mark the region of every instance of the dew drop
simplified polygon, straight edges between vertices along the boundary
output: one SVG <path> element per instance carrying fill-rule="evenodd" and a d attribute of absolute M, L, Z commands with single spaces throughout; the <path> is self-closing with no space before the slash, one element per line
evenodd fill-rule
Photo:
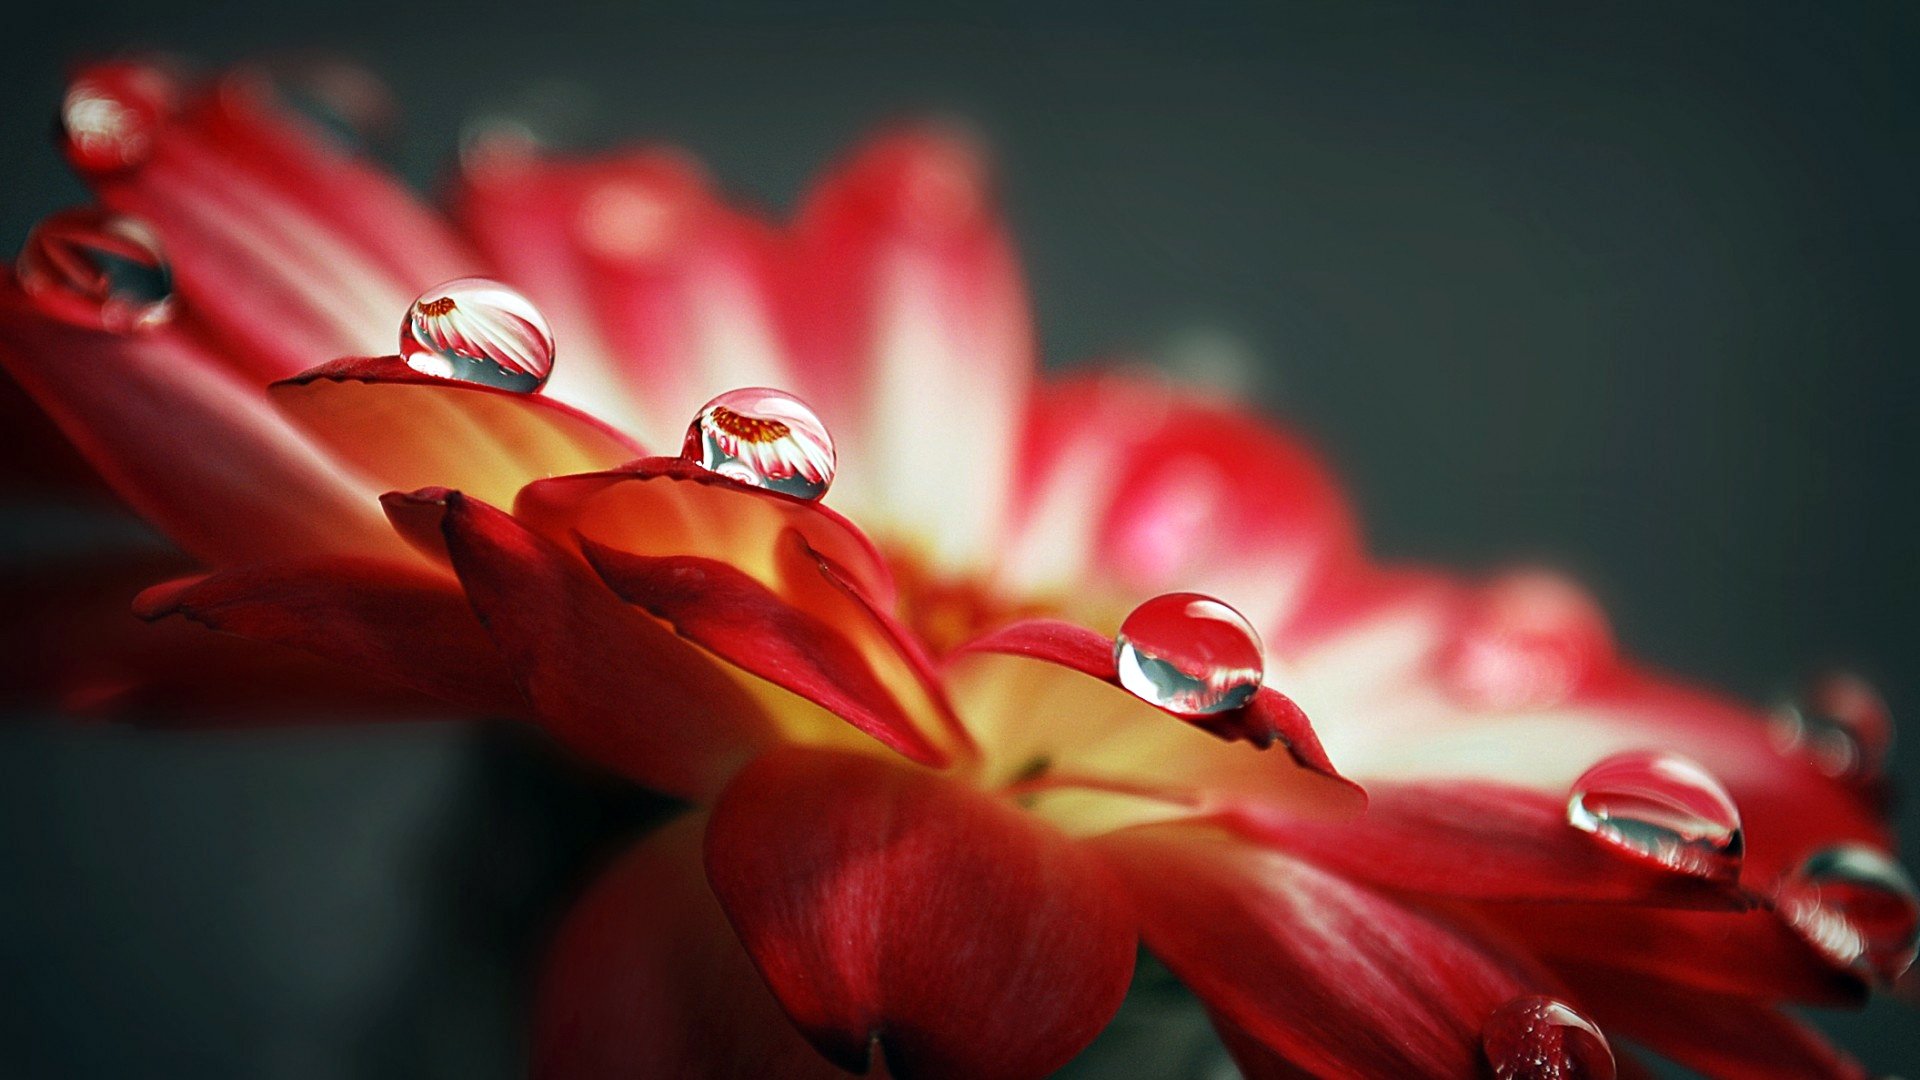
<path fill-rule="evenodd" d="M 489 278 L 469 277 L 446 282 L 421 294 L 411 306 L 400 334 L 400 353 L 409 366 L 422 373 L 519 392 L 537 391 L 551 374 L 555 353 L 554 337 L 544 317 L 524 295 Z"/>
<path fill-rule="evenodd" d="M 1567 810 L 1569 823 L 1623 852 L 1698 877 L 1734 880 L 1738 875 L 1743 849 L 1743 833 L 1738 811 L 1725 789 L 1698 764 L 1677 755 L 1655 752 L 1627 752 L 1609 757 L 1584 773 L 1571 788 Z"/>
<path fill-rule="evenodd" d="M 1885 702 L 1871 684 L 1851 672 L 1829 672 L 1810 680 L 1797 701 L 1777 708 L 1773 723 L 1776 743 L 1786 752 L 1804 754 L 1822 773 L 1837 779 L 1866 780 L 1878 778 L 1893 740 L 1893 724 Z"/>
<path fill-rule="evenodd" d="M 835 475 L 836 457 L 831 435 L 812 409 L 793 395 L 771 388 L 742 388 L 722 394 L 702 407 L 688 427 L 682 457 L 738 482 L 814 501 L 825 495 Z"/>
<path fill-rule="evenodd" d="M 1617 1066 L 1606 1037 L 1593 1022 L 1563 1002 L 1542 995 L 1515 998 L 1494 1011 L 1483 1026 L 1482 1047 L 1496 1080 L 1614 1080 Z"/>
<path fill-rule="evenodd" d="M 1244 706 L 1259 690 L 1263 676 L 1262 644 L 1253 626 L 1237 610 L 1213 598 L 1198 593 L 1168 593 L 1140 604 L 1124 621 L 1115 640 L 1115 658 L 1121 685 L 1143 700 L 1181 716 L 1198 717 L 1221 713 Z"/>
<path fill-rule="evenodd" d="M 1604 612 L 1582 587 L 1561 575 L 1546 570 L 1522 570 L 1505 575 L 1486 585 L 1465 610 L 1456 638 L 1443 657 L 1443 676 L 1452 694 L 1465 708 L 1504 711 L 1552 707 L 1570 697 L 1614 656 L 1611 634 Z"/>
<path fill-rule="evenodd" d="M 29 233 L 15 268 L 22 290 L 45 312 L 72 324 L 119 333 L 142 331 L 168 321 L 174 310 L 172 275 L 153 232 L 137 219 L 91 207 L 64 210 L 46 218 Z"/>
<path fill-rule="evenodd" d="M 1841 966 L 1854 968 L 1886 985 L 1895 982 L 1911 965 L 1920 946 L 1920 894 L 1906 872 L 1883 852 L 1863 844 L 1842 844 L 1816 851 L 1781 881 L 1775 899 L 1777 910 L 1811 943 Z"/>
<path fill-rule="evenodd" d="M 173 113 L 179 93 L 171 77 L 155 67 L 130 61 L 97 64 L 82 72 L 69 83 L 60 108 L 61 133 L 67 157 L 76 169 L 95 174 L 119 171 L 139 165 L 151 156 L 159 129 Z"/>

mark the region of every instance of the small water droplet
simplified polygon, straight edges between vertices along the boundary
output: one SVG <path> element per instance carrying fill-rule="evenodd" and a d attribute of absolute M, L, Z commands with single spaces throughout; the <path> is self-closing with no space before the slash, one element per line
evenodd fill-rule
<path fill-rule="evenodd" d="M 148 329 L 169 320 L 174 310 L 172 275 L 153 232 L 136 219 L 97 208 L 74 208 L 51 215 L 30 231 L 15 268 L 21 288 L 48 314 L 77 325 L 123 333 Z"/>
<path fill-rule="evenodd" d="M 555 353 L 554 336 L 538 309 L 522 294 L 489 278 L 469 277 L 446 282 L 421 294 L 411 306 L 400 334 L 400 353 L 409 366 L 422 373 L 520 392 L 537 391 L 551 374 Z"/>
<path fill-rule="evenodd" d="M 1466 708 L 1500 711 L 1546 708 L 1559 704 L 1579 690 L 1591 674 L 1608 664 L 1613 654 L 1611 633 L 1603 611 L 1585 590 L 1564 576 L 1546 570 L 1522 570 L 1505 575 L 1484 587 L 1465 612 L 1456 639 L 1443 659 L 1445 681 L 1456 699 Z"/>
<path fill-rule="evenodd" d="M 1868 845 L 1846 843 L 1813 853 L 1781 881 L 1775 897 L 1776 908 L 1806 939 L 1841 966 L 1853 968 L 1888 985 L 1897 980 L 1913 962 L 1920 945 L 1920 894 L 1906 872 L 1886 854 Z"/>
<path fill-rule="evenodd" d="M 1725 789 L 1699 765 L 1678 755 L 1654 752 L 1631 752 L 1611 756 L 1584 773 L 1572 787 L 1566 812 L 1572 825 L 1625 852 L 1693 876 L 1736 880 L 1744 847 L 1739 812 Z"/>
<path fill-rule="evenodd" d="M 1259 690 L 1263 677 L 1262 647 L 1255 629 L 1237 610 L 1213 598 L 1198 593 L 1168 593 L 1140 604 L 1124 621 L 1115 640 L 1115 656 L 1120 684 L 1143 700 L 1181 716 L 1198 717 L 1226 712 L 1244 706 Z"/>
<path fill-rule="evenodd" d="M 270 56 L 231 75 L 221 87 L 227 94 L 273 101 L 298 114 L 349 152 L 366 152 L 379 147 L 391 138 L 397 125 L 398 106 L 386 84 L 369 69 L 343 58 L 321 54 L 298 53 Z"/>
<path fill-rule="evenodd" d="M 88 173 L 114 172 L 139 165 L 151 155 L 157 133 L 174 111 L 179 94 L 172 78 L 154 66 L 132 62 L 100 63 L 84 70 L 69 83 L 60 110 L 62 136 L 68 158 L 75 168 Z"/>
<path fill-rule="evenodd" d="M 831 435 L 812 409 L 793 395 L 771 388 L 743 388 L 720 395 L 702 407 L 688 427 L 682 457 L 739 482 L 813 501 L 825 495 L 835 475 L 836 457 Z"/>
<path fill-rule="evenodd" d="M 1885 702 L 1871 684 L 1853 673 L 1834 671 L 1811 679 L 1796 702 L 1782 705 L 1774 713 L 1775 742 L 1786 752 L 1804 754 L 1822 773 L 1837 779 L 1870 780 L 1879 776 L 1893 741 L 1893 723 Z"/>
<path fill-rule="evenodd" d="M 1493 1011 L 1483 1027 L 1482 1046 L 1495 1080 L 1615 1080 L 1617 1066 L 1606 1037 L 1593 1022 L 1564 1002 L 1542 995 L 1515 998 Z"/>

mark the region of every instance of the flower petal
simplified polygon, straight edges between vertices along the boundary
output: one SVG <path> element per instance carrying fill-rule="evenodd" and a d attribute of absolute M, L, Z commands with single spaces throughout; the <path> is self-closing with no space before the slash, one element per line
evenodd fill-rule
<path fill-rule="evenodd" d="M 1122 874 L 1136 903 L 1146 944 L 1214 1011 L 1303 1072 L 1314 1075 L 1451 1078 L 1481 1074 L 1481 1024 L 1496 1007 L 1521 994 L 1541 992 L 1546 977 L 1469 930 L 1300 862 L 1193 826 L 1153 826 L 1112 834 L 1093 843 Z"/>
<path fill-rule="evenodd" d="M 299 649 L 411 687 L 485 715 L 518 716 L 526 705 L 501 668 L 500 659 L 460 594 L 444 576 L 407 564 L 334 556 L 263 564 L 170 581 L 146 590 L 135 601 L 134 612 L 147 621 L 180 615 L 214 630 Z"/>
<path fill-rule="evenodd" d="M 709 798 L 744 761 L 779 738 L 771 717 L 704 655 L 610 593 L 583 562 L 498 509 L 455 492 L 417 493 L 421 501 L 440 501 L 445 545 L 469 601 L 543 726 L 584 757 L 662 791 L 692 798 Z"/>
<path fill-rule="evenodd" d="M 280 416 L 256 393 L 185 336 L 167 329 L 125 337 L 90 331 L 41 316 L 12 281 L 0 282 L 0 364 L 33 398 L 123 499 L 183 548 L 207 564 L 219 565 L 316 552 L 400 553 L 402 549 L 380 517 L 373 490 Z"/>
<path fill-rule="evenodd" d="M 896 651 L 885 656 L 888 642 L 878 631 L 880 615 L 849 592 L 838 599 L 853 610 L 823 617 L 818 608 L 794 606 L 747 574 L 721 561 L 686 556 L 656 557 L 632 555 L 588 541 L 582 544 L 588 560 L 616 594 L 672 625 L 676 632 L 725 660 L 819 704 L 908 758 L 934 766 L 946 765 L 949 755 L 915 720 L 888 686 L 914 680 L 915 668 Z M 830 573 L 796 532 L 789 532 L 779 541 L 795 575 Z M 936 708 L 944 707 L 944 695 L 930 677 L 919 686 Z M 856 639 L 841 631 L 852 620 L 863 622 L 868 632 Z M 896 677 L 885 682 L 876 672 L 876 663 L 889 665 Z"/>
<path fill-rule="evenodd" d="M 570 911 L 549 952 L 535 1010 L 532 1076 L 540 1080 L 628 1080 L 635 1077 L 702 1077 L 714 1080 L 757 1080 L 764 1077 L 825 1080 L 848 1075 L 822 1058 L 790 1023 L 750 962 L 709 888 L 701 866 L 703 816 L 691 816 L 665 826 L 622 857 Z"/>
<path fill-rule="evenodd" d="M 716 806 L 706 839 L 708 879 L 744 945 L 787 1013 L 822 1053 L 846 1069 L 864 1071 L 876 1043 L 892 1071 L 920 1078 L 1040 1077 L 1063 1064 L 1088 1043 L 1119 1007 L 1131 974 L 1136 944 L 1131 919 L 1115 883 L 1081 849 L 1009 805 L 926 771 L 860 755 L 787 748 L 743 769 Z"/>
<path fill-rule="evenodd" d="M 607 468 L 630 459 L 640 451 L 630 440 L 597 420 L 546 397 L 434 377 L 415 371 L 397 356 L 340 359 L 273 384 L 273 402 L 353 468 L 387 489 L 410 490 L 430 484 L 458 489 L 484 501 L 506 503 L 530 480 Z"/>
<path fill-rule="evenodd" d="M 794 230 L 795 260 L 786 321 L 806 383 L 794 388 L 815 407 L 840 446 L 835 496 L 877 529 L 918 551 L 937 570 L 979 567 L 992 560 L 1004 526 L 1013 480 L 1014 448 L 1035 362 L 1030 316 L 1015 253 L 987 189 L 982 154 L 965 138 L 930 129 L 907 129 L 880 136 L 826 177 L 805 201 Z"/>

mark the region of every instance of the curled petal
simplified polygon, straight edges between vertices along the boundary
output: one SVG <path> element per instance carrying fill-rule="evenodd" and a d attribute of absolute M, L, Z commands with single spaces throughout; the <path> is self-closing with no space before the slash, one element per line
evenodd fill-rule
<path fill-rule="evenodd" d="M 892 1072 L 917 1077 L 1013 1078 L 1043 1076 L 1079 1052 L 1117 1010 L 1131 976 L 1135 945 L 1133 922 L 1116 884 L 1089 854 L 1006 803 L 936 775 L 874 757 L 791 748 L 770 754 L 744 769 L 716 804 L 706 839 L 708 880 L 751 957 L 791 1019 L 822 1053 L 841 1067 L 864 1072 L 877 1045 Z"/>

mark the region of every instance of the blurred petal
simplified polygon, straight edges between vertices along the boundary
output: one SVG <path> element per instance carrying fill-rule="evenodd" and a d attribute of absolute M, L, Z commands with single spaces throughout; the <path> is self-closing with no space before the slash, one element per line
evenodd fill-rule
<path fill-rule="evenodd" d="M 765 1077 L 824 1080 L 848 1075 L 823 1059 L 790 1023 L 752 965 L 708 887 L 700 862 L 704 816 L 679 819 L 644 840 L 608 870 L 566 917 L 548 954 L 535 1012 L 532 1075 L 539 1080 L 629 1080 L 641 1077 L 719 1080 L 758 1080 Z"/>
<path fill-rule="evenodd" d="M 1124 899 L 1112 879 L 1079 848 L 1006 803 L 925 771 L 861 755 L 790 749 L 765 756 L 741 772 L 715 807 L 705 846 L 709 881 L 751 956 L 789 1016 L 828 1058 L 850 1070 L 864 1069 L 876 1044 L 892 1071 L 931 1078 L 1035 1077 L 1059 1067 L 1086 1045 L 1120 1006 L 1133 966 L 1135 938 Z"/>

